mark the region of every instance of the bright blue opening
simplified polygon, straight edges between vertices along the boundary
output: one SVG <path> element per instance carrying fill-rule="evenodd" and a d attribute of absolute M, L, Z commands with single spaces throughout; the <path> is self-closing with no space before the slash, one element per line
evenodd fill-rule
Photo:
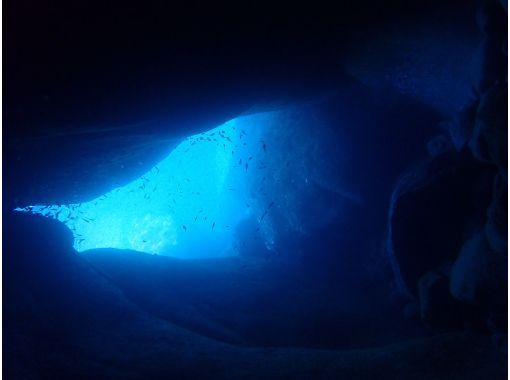
<path fill-rule="evenodd" d="M 74 236 L 74 247 L 78 252 L 99 248 L 131 249 L 148 253 L 166 255 L 182 258 L 194 258 L 228 256 L 236 253 L 233 248 L 235 227 L 240 221 L 251 216 L 252 196 L 250 192 L 255 177 L 251 173 L 264 166 L 265 150 L 264 133 L 271 127 L 277 112 L 267 112 L 237 118 L 211 130 L 190 137 L 178 145 L 167 157 L 138 179 L 88 202 L 58 206 L 35 205 L 15 210 L 39 214 L 59 220 L 71 230 Z"/>

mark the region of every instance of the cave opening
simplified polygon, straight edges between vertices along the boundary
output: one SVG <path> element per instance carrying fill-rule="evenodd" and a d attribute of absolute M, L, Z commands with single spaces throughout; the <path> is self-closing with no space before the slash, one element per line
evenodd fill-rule
<path fill-rule="evenodd" d="M 256 231 L 252 231 L 252 237 L 259 238 L 260 227 L 274 203 L 262 204 L 260 194 L 269 192 L 267 177 L 268 160 L 266 139 L 268 129 L 277 127 L 276 122 L 278 111 L 251 114 L 234 118 L 215 128 L 187 137 L 171 151 L 169 155 L 137 179 L 89 201 L 62 205 L 32 205 L 24 207 L 17 207 L 15 211 L 37 214 L 63 222 L 71 231 L 74 238 L 74 249 L 79 252 L 103 248 L 126 249 L 152 254 L 171 256 L 182 259 L 220 257 L 237 255 L 239 246 L 239 222 L 253 219 Z"/>

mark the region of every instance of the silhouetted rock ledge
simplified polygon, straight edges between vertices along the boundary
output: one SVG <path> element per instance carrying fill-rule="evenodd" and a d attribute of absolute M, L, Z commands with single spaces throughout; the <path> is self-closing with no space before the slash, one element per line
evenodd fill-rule
<path fill-rule="evenodd" d="M 351 378 L 362 379 L 384 378 L 399 379 L 456 379 L 503 378 L 506 368 L 505 359 L 488 337 L 465 333 L 460 333 L 413 340 L 376 348 L 349 350 L 318 350 L 307 348 L 249 348 L 224 343 L 198 335 L 143 310 L 127 298 L 110 280 L 106 274 L 90 265 L 82 255 L 75 254 L 69 247 L 70 242 L 63 228 L 57 223 L 35 217 L 11 216 L 6 231 L 11 237 L 4 261 L 4 278 L 8 279 L 4 288 L 4 300 L 10 307 L 4 311 L 4 373 L 7 378 L 30 378 L 34 373 L 43 378 L 109 378 L 140 379 L 153 378 L 254 379 L 266 378 L 313 379 Z"/>

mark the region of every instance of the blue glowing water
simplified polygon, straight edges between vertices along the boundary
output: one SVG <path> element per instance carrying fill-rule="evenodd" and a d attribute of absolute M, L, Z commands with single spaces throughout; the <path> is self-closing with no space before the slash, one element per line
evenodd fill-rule
<path fill-rule="evenodd" d="M 174 149 L 168 156 L 139 178 L 122 187 L 116 188 L 97 198 L 87 202 L 64 205 L 36 205 L 14 209 L 18 211 L 33 213 L 56 219 L 63 223 L 72 231 L 74 238 L 74 247 L 78 252 L 99 248 L 129 249 L 154 254 L 160 254 L 183 258 L 192 258 L 233 255 L 234 230 L 238 223 L 252 214 L 252 196 L 250 192 L 254 178 L 251 173 L 258 166 L 264 165 L 265 150 L 264 133 L 274 121 L 277 112 L 266 112 L 235 118 L 216 128 L 187 138 Z"/>

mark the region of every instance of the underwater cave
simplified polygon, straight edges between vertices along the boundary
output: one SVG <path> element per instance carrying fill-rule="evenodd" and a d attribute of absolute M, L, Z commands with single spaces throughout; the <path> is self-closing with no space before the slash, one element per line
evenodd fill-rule
<path fill-rule="evenodd" d="M 153 254 L 158 254 L 181 258 L 221 257 L 235 254 L 233 243 L 234 233 L 239 222 L 254 216 L 255 211 L 259 213 L 257 217 L 261 223 L 272 205 L 262 205 L 262 196 L 256 196 L 256 192 L 268 194 L 271 190 L 264 182 L 268 177 L 268 158 L 264 132 L 274 124 L 276 113 L 269 112 L 236 118 L 216 128 L 188 137 L 173 149 L 169 155 L 137 179 L 87 202 L 65 205 L 38 205 L 15 208 L 15 211 L 28 212 L 54 218 L 65 224 L 73 233 L 75 249 L 79 252 L 92 249 L 104 248 L 128 249 Z"/>
<path fill-rule="evenodd" d="M 230 18 L 225 9 L 204 6 L 199 13 L 187 8 L 71 4 L 56 8 L 43 1 L 29 6 L 7 1 L 3 139 L 3 372 L 7 379 L 41 378 L 332 379 L 504 379 L 507 373 L 508 279 L 507 103 L 507 10 L 505 1 L 441 1 L 341 6 L 341 11 L 317 6 L 232 9 L 240 17 Z"/>

